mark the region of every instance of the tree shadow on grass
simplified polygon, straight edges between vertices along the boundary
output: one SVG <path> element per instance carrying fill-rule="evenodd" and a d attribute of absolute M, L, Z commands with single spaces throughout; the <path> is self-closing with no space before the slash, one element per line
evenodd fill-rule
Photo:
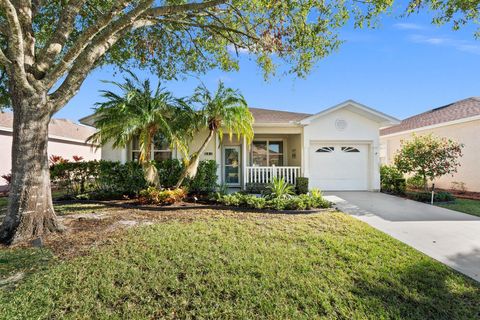
<path fill-rule="evenodd" d="M 391 269 L 390 272 L 383 273 L 381 278 L 373 278 L 362 272 L 358 274 L 351 292 L 362 300 L 366 301 L 374 308 L 382 308 L 387 318 L 412 319 L 480 319 L 480 286 L 477 282 L 458 273 L 445 266 L 434 261 L 425 260 L 404 269 L 400 267 Z"/>
<path fill-rule="evenodd" d="M 13 285 L 22 279 L 26 276 L 46 267 L 54 256 L 52 254 L 49 250 L 40 248 L 0 248 L 0 289 L 3 287 L 8 287 Z"/>

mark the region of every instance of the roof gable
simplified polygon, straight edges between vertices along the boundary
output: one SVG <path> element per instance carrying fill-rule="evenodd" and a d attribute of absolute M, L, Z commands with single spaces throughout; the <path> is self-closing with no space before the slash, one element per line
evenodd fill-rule
<path fill-rule="evenodd" d="M 385 135 L 397 133 L 416 129 L 429 126 L 436 125 L 462 119 L 480 116 L 480 97 L 472 97 L 470 98 L 464 99 L 447 105 L 430 110 L 403 120 L 400 124 L 386 128 L 381 130 L 381 135 Z"/>
<path fill-rule="evenodd" d="M 309 117 L 305 118 L 300 121 L 301 124 L 307 125 L 316 119 L 341 109 L 346 109 L 353 112 L 365 117 L 380 124 L 380 126 L 385 126 L 393 124 L 398 124 L 400 121 L 397 119 L 379 111 L 372 108 L 368 107 L 353 100 L 348 100 L 329 108 L 324 110 Z"/>

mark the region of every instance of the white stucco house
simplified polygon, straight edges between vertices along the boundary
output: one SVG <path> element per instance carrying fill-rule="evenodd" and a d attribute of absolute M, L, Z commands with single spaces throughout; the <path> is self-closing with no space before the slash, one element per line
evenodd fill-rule
<path fill-rule="evenodd" d="M 290 183 L 295 183 L 297 176 L 309 177 L 309 188 L 315 187 L 324 190 L 380 190 L 379 165 L 379 128 L 400 123 L 397 119 L 354 101 L 349 100 L 315 114 L 310 114 L 253 108 L 249 108 L 254 117 L 254 139 L 250 146 L 245 141 L 236 139 L 230 140 L 227 135 L 221 142 L 218 138 L 210 143 L 201 158 L 214 160 L 219 164 L 217 173 L 220 184 L 224 184 L 232 188 L 244 188 L 247 183 L 268 183 L 274 176 L 283 177 Z M 114 149 L 109 145 L 102 147 L 102 159 L 124 162 L 137 159 L 138 153 L 138 144 L 133 140 L 128 148 Z M 153 147 L 151 159 L 180 158 L 179 153 L 160 143 Z M 191 150 L 195 150 L 205 140 L 206 132 L 197 136 L 191 143 Z M 89 116 L 80 120 L 82 124 L 93 125 L 93 117 Z"/>

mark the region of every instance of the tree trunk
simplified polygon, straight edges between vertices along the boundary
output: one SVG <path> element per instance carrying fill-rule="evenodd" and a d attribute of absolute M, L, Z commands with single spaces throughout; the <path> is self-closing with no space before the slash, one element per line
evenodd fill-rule
<path fill-rule="evenodd" d="M 58 222 L 53 208 L 50 184 L 50 176 L 47 149 L 48 137 L 48 126 L 51 116 L 46 104 L 46 95 L 36 95 L 27 97 L 12 97 L 14 114 L 12 150 L 12 180 L 10 190 L 8 207 L 6 216 L 0 228 L 0 241 L 4 243 L 9 244 L 25 241 L 51 233 L 63 230 L 63 228 Z"/>
<path fill-rule="evenodd" d="M 211 129 L 208 136 L 200 148 L 192 157 L 184 170 L 177 183 L 174 188 L 179 188 L 182 184 L 185 178 L 189 177 L 193 179 L 196 175 L 198 168 L 200 156 L 205 150 L 208 144 L 214 136 L 216 131 Z"/>

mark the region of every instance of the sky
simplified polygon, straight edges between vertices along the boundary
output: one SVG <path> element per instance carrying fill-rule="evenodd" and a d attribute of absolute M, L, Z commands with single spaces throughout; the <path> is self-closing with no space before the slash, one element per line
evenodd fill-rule
<path fill-rule="evenodd" d="M 400 18 L 393 16 L 384 17 L 377 29 L 357 29 L 347 26 L 340 31 L 340 36 L 345 42 L 338 51 L 317 63 L 311 73 L 304 80 L 291 76 L 278 76 L 265 81 L 262 73 L 247 53 L 240 53 L 240 71 L 227 73 L 215 69 L 205 75 L 191 76 L 185 80 L 162 83 L 178 97 L 188 96 L 201 81 L 214 91 L 219 80 L 224 81 L 227 86 L 240 90 L 251 107 L 310 113 L 315 113 L 349 99 L 354 100 L 400 119 L 472 96 L 480 96 L 480 40 L 474 40 L 475 25 L 466 26 L 459 31 L 453 31 L 450 26 L 437 26 L 431 24 L 432 15 L 420 14 L 405 18 Z M 102 89 L 113 89 L 100 80 L 112 80 L 114 76 L 114 68 L 107 66 L 92 72 L 90 76 L 86 79 L 79 92 L 55 117 L 70 119 L 74 121 L 91 114 L 95 103 L 103 100 L 98 91 Z M 154 82 L 156 77 L 144 71 L 139 71 L 141 78 L 151 77 Z"/>

